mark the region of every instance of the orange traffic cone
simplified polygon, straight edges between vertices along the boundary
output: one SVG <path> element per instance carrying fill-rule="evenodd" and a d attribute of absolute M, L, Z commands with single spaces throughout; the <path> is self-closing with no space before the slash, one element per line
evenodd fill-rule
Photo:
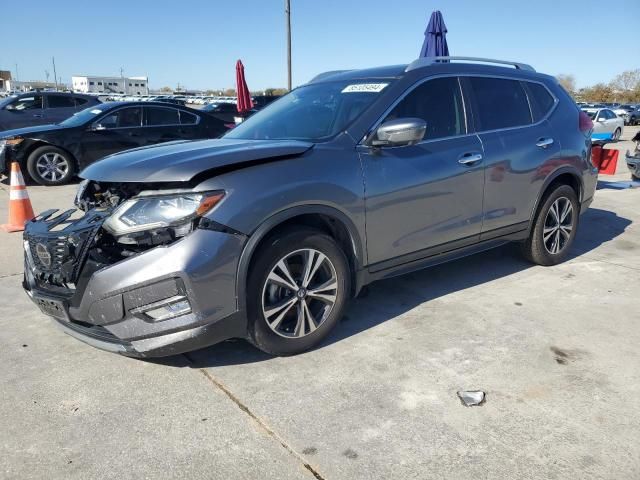
<path fill-rule="evenodd" d="M 11 165 L 10 184 L 9 218 L 7 224 L 0 225 L 1 229 L 7 232 L 23 231 L 25 223 L 35 217 L 29 197 L 26 189 L 25 182 L 18 163 L 14 161 Z"/>

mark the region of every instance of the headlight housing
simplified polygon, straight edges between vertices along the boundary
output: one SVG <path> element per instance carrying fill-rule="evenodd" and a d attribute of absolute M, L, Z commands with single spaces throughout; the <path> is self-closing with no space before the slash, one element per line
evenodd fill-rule
<path fill-rule="evenodd" d="M 209 211 L 223 199 L 224 192 L 217 191 L 202 193 L 185 193 L 162 195 L 142 195 L 128 200 L 121 204 L 104 223 L 103 227 L 110 233 L 117 238 L 120 243 L 131 244 L 138 243 L 139 232 L 159 231 L 170 234 L 172 238 L 182 237 L 193 229 L 194 221 Z"/>

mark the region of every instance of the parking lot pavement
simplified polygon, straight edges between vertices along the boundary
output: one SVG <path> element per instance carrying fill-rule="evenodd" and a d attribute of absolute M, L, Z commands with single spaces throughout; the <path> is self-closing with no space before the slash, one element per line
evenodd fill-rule
<path fill-rule="evenodd" d="M 20 234 L 1 234 L 0 293 L 4 301 L 0 309 L 0 459 L 0 478 L 315 478 L 331 479 L 412 478 L 639 478 L 640 368 L 637 292 L 640 281 L 640 188 L 627 188 L 629 177 L 621 158 L 616 176 L 603 177 L 593 206 L 583 217 L 571 260 L 554 268 L 535 267 L 521 260 L 511 246 L 369 286 L 366 295 L 354 301 L 335 334 L 320 349 L 293 358 L 270 358 L 238 340 L 159 362 L 136 361 L 101 352 L 65 336 L 27 300 L 20 288 Z M 28 188 L 36 209 L 70 205 L 74 188 Z M 485 405 L 465 408 L 455 394 L 463 388 L 487 391 Z"/>

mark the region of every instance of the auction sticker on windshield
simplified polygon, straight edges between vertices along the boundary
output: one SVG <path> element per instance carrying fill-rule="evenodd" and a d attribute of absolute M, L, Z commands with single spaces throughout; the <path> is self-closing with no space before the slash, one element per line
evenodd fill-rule
<path fill-rule="evenodd" d="M 389 83 L 364 83 L 362 84 L 355 84 L 349 85 L 342 90 L 341 93 L 377 93 L 383 90 Z"/>

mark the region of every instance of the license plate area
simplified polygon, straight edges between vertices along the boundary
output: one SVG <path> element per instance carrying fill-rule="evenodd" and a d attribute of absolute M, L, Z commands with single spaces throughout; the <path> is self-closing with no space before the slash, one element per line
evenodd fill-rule
<path fill-rule="evenodd" d="M 64 301 L 56 299 L 36 296 L 34 296 L 34 301 L 43 313 L 50 316 L 67 321 L 69 321 L 69 315 L 68 317 L 67 307 Z"/>

